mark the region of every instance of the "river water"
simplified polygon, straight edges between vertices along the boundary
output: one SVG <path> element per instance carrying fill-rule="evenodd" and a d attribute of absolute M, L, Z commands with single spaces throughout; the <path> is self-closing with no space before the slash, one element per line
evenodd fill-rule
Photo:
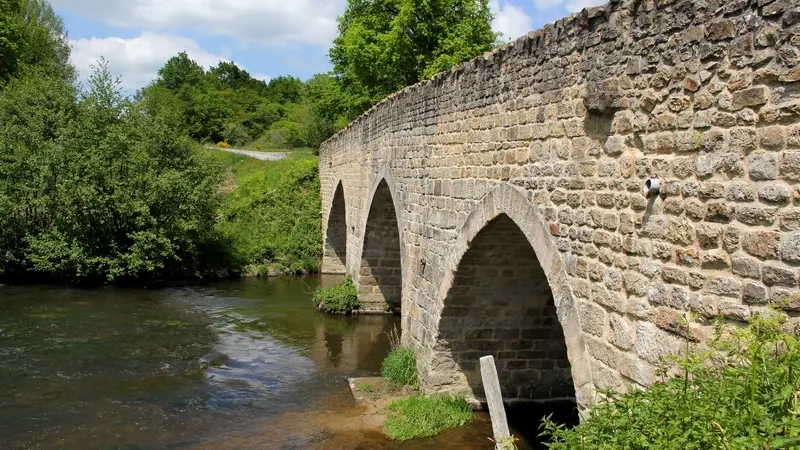
<path fill-rule="evenodd" d="M 150 290 L 107 287 L 88 289 L 69 287 L 0 287 L 0 449 L 269 449 L 442 449 L 491 449 L 491 424 L 484 413 L 474 423 L 433 438 L 401 443 L 388 441 L 378 430 L 359 427 L 362 410 L 352 399 L 345 377 L 377 375 L 389 348 L 387 333 L 401 324 L 396 316 L 337 317 L 315 311 L 309 299 L 317 285 L 333 283 L 338 278 L 314 277 L 238 281 Z"/>

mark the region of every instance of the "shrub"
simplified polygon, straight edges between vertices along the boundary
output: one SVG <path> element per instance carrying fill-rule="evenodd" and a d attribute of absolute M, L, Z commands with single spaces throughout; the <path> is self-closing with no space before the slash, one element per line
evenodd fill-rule
<path fill-rule="evenodd" d="M 796 448 L 800 443 L 800 409 L 797 404 L 800 393 L 800 348 L 797 337 L 786 331 L 787 315 L 771 309 L 768 314 L 753 317 L 746 327 L 740 328 L 718 322 L 707 350 L 701 349 L 686 338 L 684 356 L 672 356 L 669 361 L 679 368 L 679 376 L 662 375 L 662 379 L 646 390 L 633 390 L 624 394 L 606 390 L 607 399 L 594 406 L 590 418 L 571 430 L 557 425 L 547 418 L 542 422 L 543 435 L 553 438 L 548 448 L 557 449 L 590 448 L 595 449 L 736 449 L 763 449 Z M 686 332 L 690 321 L 683 320 L 681 327 Z"/>
<path fill-rule="evenodd" d="M 381 372 L 382 377 L 392 382 L 405 386 L 409 386 L 416 389 L 419 385 L 415 354 L 411 348 L 399 346 L 392 350 L 382 363 Z"/>
<path fill-rule="evenodd" d="M 264 273 L 283 273 L 290 274 L 314 272 L 318 270 L 322 247 L 319 212 L 320 200 L 318 169 L 318 158 L 289 158 L 274 162 L 267 162 L 231 153 L 208 150 L 209 154 L 233 173 L 235 188 L 223 199 L 216 228 L 230 243 L 235 267 L 247 270 L 250 275 L 254 269 Z"/>
<path fill-rule="evenodd" d="M 474 418 L 474 413 L 464 397 L 452 396 L 435 396 L 429 397 L 413 396 L 400 400 L 394 401 L 387 407 L 388 415 L 383 427 L 384 433 L 393 440 L 407 440 L 415 438 L 433 436 L 446 429 L 463 426 L 471 422 Z"/>
<path fill-rule="evenodd" d="M 229 142 L 221 141 L 216 144 L 217 146 L 218 147 L 227 149 L 232 147 L 227 143 Z"/>
<path fill-rule="evenodd" d="M 88 80 L 88 91 L 78 93 L 66 82 L 35 69 L 5 86 L 0 97 L 0 141 L 4 145 L 0 171 L 0 276 L 17 281 L 23 276 L 38 280 L 129 281 L 166 277 L 192 276 L 204 269 L 205 254 L 214 244 L 214 213 L 219 200 L 215 192 L 221 175 L 180 129 L 180 117 L 173 108 L 152 109 L 147 99 L 134 101 L 123 97 L 103 60 Z"/>
<path fill-rule="evenodd" d="M 222 135 L 225 142 L 235 146 L 241 146 L 251 141 L 252 139 L 248 133 L 245 126 L 236 122 L 226 123 L 222 131 Z"/>
<path fill-rule="evenodd" d="M 358 299 L 355 287 L 349 275 L 343 282 L 329 287 L 318 287 L 313 297 L 313 300 L 319 309 L 328 312 L 336 314 L 348 314 L 359 309 L 360 305 Z"/>

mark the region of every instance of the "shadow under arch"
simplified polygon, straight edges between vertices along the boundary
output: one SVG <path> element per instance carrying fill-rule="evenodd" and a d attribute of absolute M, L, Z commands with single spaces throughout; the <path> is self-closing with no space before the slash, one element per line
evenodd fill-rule
<path fill-rule="evenodd" d="M 328 217 L 323 254 L 322 272 L 326 274 L 345 274 L 347 271 L 347 234 L 348 236 L 346 209 L 346 203 L 343 184 L 341 179 L 337 184 L 333 194 L 331 206 Z"/>
<path fill-rule="evenodd" d="M 574 398 L 581 408 L 586 408 L 593 388 L 590 369 L 573 296 L 560 254 L 555 247 L 544 222 L 524 194 L 511 186 L 501 185 L 491 191 L 481 200 L 460 229 L 458 237 L 446 261 L 445 273 L 438 292 L 442 307 L 434 358 L 438 366 L 454 368 L 457 373 L 447 381 L 451 386 L 428 386 L 434 390 L 458 390 L 482 398 L 483 392 L 480 375 L 479 358 L 488 354 L 495 357 L 504 399 L 541 399 Z"/>
<path fill-rule="evenodd" d="M 370 312 L 387 312 L 400 313 L 402 300 L 402 269 L 405 255 L 402 249 L 402 231 L 399 214 L 401 210 L 398 203 L 393 180 L 387 167 L 383 167 L 377 174 L 370 196 L 369 210 L 363 228 L 364 232 L 358 281 L 359 300 L 364 310 Z"/>

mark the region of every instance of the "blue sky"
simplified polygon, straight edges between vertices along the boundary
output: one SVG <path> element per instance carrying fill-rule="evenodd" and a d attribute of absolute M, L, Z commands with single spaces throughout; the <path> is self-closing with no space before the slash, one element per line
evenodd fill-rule
<path fill-rule="evenodd" d="M 336 33 L 336 17 L 344 11 L 346 0 L 50 0 L 54 8 L 64 19 L 73 49 L 72 59 L 83 79 L 88 75 L 91 66 L 102 56 L 106 58 L 113 73 L 121 76 L 123 89 L 132 92 L 148 83 L 167 59 L 184 50 L 200 64 L 209 67 L 222 60 L 233 61 L 253 75 L 266 80 L 282 75 L 292 75 L 304 80 L 316 73 L 329 71 L 327 52 Z M 507 38 L 513 39 L 585 7 L 605 3 L 601 0 L 489 0 L 495 16 L 493 27 Z"/>

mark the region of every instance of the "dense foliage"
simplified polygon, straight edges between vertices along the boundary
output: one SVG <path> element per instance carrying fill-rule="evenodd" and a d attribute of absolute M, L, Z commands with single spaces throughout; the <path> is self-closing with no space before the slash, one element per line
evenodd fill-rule
<path fill-rule="evenodd" d="M 0 0 L 0 192 L 0 277 L 17 281 L 27 278 L 114 281 L 196 273 L 212 262 L 208 255 L 219 254 L 213 228 L 219 170 L 195 152 L 195 144 L 180 131 L 180 111 L 146 94 L 135 101 L 123 98 L 104 61 L 97 66 L 84 91 L 74 86 L 74 68 L 69 65 L 69 47 L 61 20 L 45 0 Z"/>
<path fill-rule="evenodd" d="M 56 15 L 47 0 L 0 0 L 0 277 L 115 281 L 198 275 L 217 268 L 244 269 L 251 273 L 316 271 L 320 254 L 318 160 L 295 158 L 276 163 L 239 162 L 198 149 L 197 142 L 264 149 L 314 147 L 386 95 L 488 49 L 495 38 L 486 1 L 457 0 L 349 0 L 331 56 L 335 71 L 317 75 L 306 81 L 285 75 L 266 82 L 255 78 L 232 62 L 221 62 L 207 70 L 182 52 L 164 63 L 156 80 L 130 98 L 122 97 L 118 84 L 101 61 L 85 89 L 75 85 L 75 69 L 69 64 L 70 47 L 61 18 Z M 349 312 L 356 306 L 346 294 L 340 308 Z M 226 169 L 229 183 L 219 187 Z"/>
<path fill-rule="evenodd" d="M 35 67 L 46 74 L 68 80 L 72 80 L 75 74 L 74 68 L 69 65 L 70 48 L 62 20 L 54 11 L 46 0 L 0 0 L 0 87 L 21 73 L 27 67 Z"/>
<path fill-rule="evenodd" d="M 265 162 L 239 155 L 210 150 L 209 154 L 219 162 L 226 172 L 226 179 L 222 186 L 222 193 L 226 195 L 220 207 L 216 229 L 225 240 L 229 248 L 232 268 L 241 268 L 251 275 L 262 275 L 270 273 L 296 273 L 317 271 L 321 255 L 320 198 L 317 158 L 299 156 L 275 162 Z"/>
<path fill-rule="evenodd" d="M 318 287 L 314 293 L 313 300 L 318 309 L 327 312 L 335 314 L 349 314 L 360 309 L 360 304 L 358 298 L 356 289 L 351 279 L 348 275 L 343 282 L 327 287 Z"/>
<path fill-rule="evenodd" d="M 463 426 L 474 420 L 475 414 L 464 397 L 460 396 L 413 396 L 390 403 L 387 408 L 388 414 L 383 426 L 383 431 L 390 439 L 402 441 L 417 438 L 433 436 L 446 429 Z"/>
<path fill-rule="evenodd" d="M 492 17 L 487 0 L 348 0 L 347 9 L 339 19 L 339 33 L 329 54 L 335 70 L 330 73 L 316 75 L 305 82 L 285 75 L 266 82 L 256 79 L 233 63 L 222 62 L 206 71 L 184 53 L 171 58 L 159 72 L 159 78 L 147 90 L 163 89 L 169 92 L 160 94 L 165 101 L 178 102 L 184 112 L 186 130 L 196 140 L 212 143 L 222 142 L 234 146 L 249 145 L 258 149 L 293 147 L 315 147 L 387 95 L 490 50 L 496 44 L 498 35 L 491 30 Z"/>
<path fill-rule="evenodd" d="M 180 110 L 183 117 L 182 129 L 197 141 L 209 143 L 223 142 L 234 147 L 241 147 L 251 143 L 259 149 L 309 147 L 316 147 L 333 132 L 331 123 L 318 115 L 313 103 L 316 93 L 310 91 L 309 85 L 296 78 L 287 76 L 275 78 L 267 82 L 254 78 L 250 74 L 233 63 L 221 62 L 207 71 L 184 52 L 168 60 L 159 71 L 157 80 L 139 92 L 139 96 L 158 96 L 163 103 L 173 105 Z"/>
<path fill-rule="evenodd" d="M 32 275 L 57 278 L 114 280 L 147 276 L 193 272 L 206 244 L 213 240 L 211 234 L 216 203 L 217 170 L 197 155 L 193 142 L 176 130 L 176 115 L 170 109 L 150 110 L 148 101 L 132 102 L 121 97 L 111 76 L 102 63 L 90 80 L 89 90 L 79 94 L 61 79 L 33 69 L 8 83 L 0 97 L 0 247 L 0 270 L 6 277 Z"/>
<path fill-rule="evenodd" d="M 684 356 L 671 358 L 681 370 L 678 376 L 666 377 L 647 390 L 635 390 L 625 394 L 607 392 L 608 400 L 593 407 L 591 417 L 573 429 L 566 429 L 547 420 L 543 423 L 544 434 L 552 437 L 551 449 L 574 449 L 579 448 L 610 449 L 765 449 L 798 448 L 800 444 L 800 343 L 795 332 L 788 329 L 785 314 L 775 310 L 768 314 L 754 317 L 745 328 L 719 324 L 707 351 L 687 342 Z"/>
<path fill-rule="evenodd" d="M 499 36 L 491 28 L 492 17 L 488 0 L 349 0 L 345 12 L 338 20 L 339 33 L 330 52 L 335 74 L 340 78 L 349 101 L 357 111 L 366 109 L 387 95 L 475 57 L 493 48 Z"/>

